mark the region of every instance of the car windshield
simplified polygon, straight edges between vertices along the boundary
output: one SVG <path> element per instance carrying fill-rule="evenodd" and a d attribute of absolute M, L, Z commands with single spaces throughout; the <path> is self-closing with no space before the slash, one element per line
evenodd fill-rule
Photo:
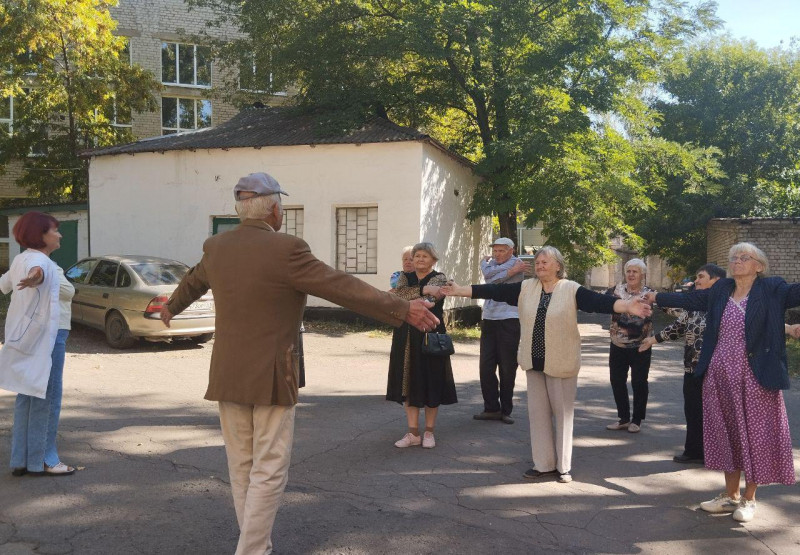
<path fill-rule="evenodd" d="M 178 284 L 182 278 L 189 270 L 188 266 L 178 263 L 140 263 L 140 264 L 130 264 L 131 269 L 148 285 L 152 286 L 163 285 L 171 285 Z"/>

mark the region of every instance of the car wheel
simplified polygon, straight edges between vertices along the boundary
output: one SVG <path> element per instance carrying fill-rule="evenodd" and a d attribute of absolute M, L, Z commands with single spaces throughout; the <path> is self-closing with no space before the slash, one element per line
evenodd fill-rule
<path fill-rule="evenodd" d="M 201 335 L 190 337 L 189 339 L 196 344 L 201 344 L 206 343 L 214 337 L 214 332 L 210 333 L 202 334 Z"/>
<path fill-rule="evenodd" d="M 136 338 L 132 336 L 125 320 L 121 314 L 117 312 L 112 312 L 107 316 L 105 330 L 107 341 L 110 346 L 117 349 L 126 349 L 132 347 L 136 342 Z"/>

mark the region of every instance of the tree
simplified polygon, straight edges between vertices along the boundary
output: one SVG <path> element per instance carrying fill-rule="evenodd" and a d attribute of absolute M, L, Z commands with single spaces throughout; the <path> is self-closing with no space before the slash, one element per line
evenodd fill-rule
<path fill-rule="evenodd" d="M 23 174 L 18 183 L 29 190 L 30 194 L 40 202 L 87 199 L 88 161 L 80 158 L 82 150 L 131 139 L 130 130 L 114 126 L 115 122 L 130 118 L 131 111 L 152 111 L 158 107 L 151 92 L 161 87 L 149 72 L 130 64 L 125 39 L 112 35 L 116 25 L 109 13 L 109 7 L 116 5 L 116 0 L 20 0 L 0 3 L 0 66 L 10 70 L 0 72 L 0 102 L 13 107 L 13 121 L 6 133 L 0 133 L 0 169 L 15 160 L 23 160 Z"/>
<path fill-rule="evenodd" d="M 642 187 L 625 173 L 636 165 L 624 134 L 600 116 L 616 112 L 616 123 L 643 117 L 646 106 L 632 101 L 644 84 L 658 78 L 658 65 L 683 39 L 714 24 L 714 3 L 702 2 L 694 10 L 677 0 L 296 0 L 189 0 L 190 4 L 214 7 L 224 20 L 233 19 L 249 39 L 218 45 L 220 57 L 230 61 L 254 59 L 261 90 L 277 91 L 296 86 L 295 103 L 320 115 L 323 130 L 342 131 L 378 114 L 410 126 L 426 129 L 454 150 L 474 160 L 484 181 L 472 204 L 471 217 L 497 213 L 501 235 L 516 237 L 518 208 L 530 224 L 540 219 L 551 242 L 586 264 L 607 258 L 610 233 L 633 234 L 622 218 L 625 207 L 645 202 Z"/>
<path fill-rule="evenodd" d="M 796 48 L 764 50 L 749 42 L 736 41 L 723 37 L 691 46 L 669 67 L 662 85 L 664 93 L 654 103 L 654 109 L 662 114 L 663 122 L 654 130 L 660 137 L 672 141 L 717 149 L 722 174 L 716 178 L 718 186 L 689 186 L 681 179 L 669 181 L 660 191 L 647 191 L 658 207 L 658 211 L 640 219 L 635 228 L 647 240 L 650 249 L 665 253 L 670 263 L 681 265 L 692 271 L 704 260 L 706 222 L 713 217 L 778 216 L 800 216 L 800 53 Z"/>

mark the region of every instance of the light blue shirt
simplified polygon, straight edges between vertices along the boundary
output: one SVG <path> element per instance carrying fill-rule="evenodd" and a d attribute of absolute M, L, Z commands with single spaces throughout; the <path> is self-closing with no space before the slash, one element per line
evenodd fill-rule
<path fill-rule="evenodd" d="M 502 264 L 498 264 L 494 258 L 490 259 L 489 261 L 481 260 L 480 266 L 486 284 L 497 283 L 514 283 L 524 281 L 524 276 L 522 272 L 509 276 L 507 271 L 514 266 L 520 259 L 513 255 L 509 260 Z M 490 320 L 518 319 L 519 316 L 517 307 L 501 302 L 490 300 L 485 300 L 483 307 L 483 319 Z"/>

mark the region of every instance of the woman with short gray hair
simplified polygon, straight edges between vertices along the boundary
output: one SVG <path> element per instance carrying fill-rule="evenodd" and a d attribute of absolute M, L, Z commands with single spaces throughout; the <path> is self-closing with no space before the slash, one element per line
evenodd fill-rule
<path fill-rule="evenodd" d="M 605 427 L 610 430 L 626 430 L 632 434 L 640 431 L 641 424 L 645 417 L 649 390 L 648 378 L 652 351 L 639 352 L 639 348 L 644 340 L 653 335 L 652 321 L 649 316 L 645 318 L 626 314 L 614 314 L 611 319 L 610 332 L 611 342 L 609 356 L 610 381 L 617 410 L 618 421 Z M 634 258 L 626 262 L 624 267 L 625 281 L 607 290 L 606 294 L 624 300 L 639 299 L 652 290 L 644 285 L 647 269 L 646 263 L 638 258 Z M 627 383 L 629 369 L 631 377 L 631 385 L 633 392 L 633 412 L 632 417 Z"/>
<path fill-rule="evenodd" d="M 455 383 L 449 356 L 434 356 L 421 352 L 426 334 L 407 324 L 403 324 L 393 332 L 386 398 L 404 405 L 407 418 L 408 432 L 394 444 L 397 448 L 405 448 L 420 445 L 427 449 L 435 447 L 434 428 L 440 405 L 453 404 L 457 402 Z M 401 273 L 393 291 L 397 295 L 408 300 L 423 298 L 435 303 L 431 311 L 440 321 L 437 328 L 429 331 L 444 334 L 446 330 L 443 314 L 444 295 L 440 288 L 448 282 L 444 274 L 433 269 L 440 256 L 431 242 L 415 244 L 411 251 L 414 271 Z M 424 407 L 425 429 L 421 435 L 419 427 L 420 411 Z"/>
<path fill-rule="evenodd" d="M 782 391 L 790 386 L 787 364 L 784 331 L 784 312 L 789 308 L 800 306 L 800 284 L 789 284 L 779 277 L 767 277 L 768 261 L 762 250 L 750 243 L 738 243 L 729 250 L 729 278 L 720 279 L 712 288 L 685 293 L 651 294 L 647 297 L 661 306 L 707 311 L 702 347 L 695 371 L 696 379 L 703 379 L 702 391 L 704 460 L 706 468 L 724 472 L 726 491 L 699 505 L 703 510 L 712 513 L 731 513 L 734 520 L 744 522 L 753 520 L 756 508 L 755 494 L 759 485 L 777 483 L 794 486 L 795 474 L 790 431 Z M 745 476 L 745 492 L 740 496 L 741 473 Z"/>
<path fill-rule="evenodd" d="M 577 321 L 577 311 L 609 313 L 622 312 L 644 316 L 651 314 L 647 307 L 635 300 L 621 300 L 597 293 L 567 279 L 563 257 L 556 247 L 547 246 L 538 251 L 534 260 L 535 278 L 516 283 L 500 283 L 468 286 L 448 285 L 442 289 L 448 295 L 489 299 L 518 306 L 520 323 L 519 365 L 526 371 L 533 467 L 524 472 L 523 478 L 534 480 L 554 476 L 561 483 L 572 482 L 571 467 L 573 423 L 578 374 L 581 366 L 580 337 Z"/>

